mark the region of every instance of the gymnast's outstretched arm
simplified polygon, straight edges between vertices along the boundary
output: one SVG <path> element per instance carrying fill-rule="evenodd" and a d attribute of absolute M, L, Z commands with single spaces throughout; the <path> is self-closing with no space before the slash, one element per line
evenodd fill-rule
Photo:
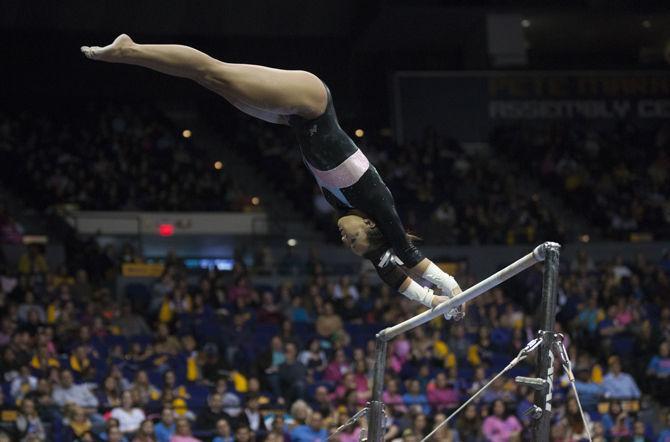
<path fill-rule="evenodd" d="M 93 46 L 84 46 L 80 49 L 89 59 L 142 66 L 169 75 L 190 79 L 222 96 L 233 105 L 244 112 L 257 118 L 273 123 L 286 124 L 289 115 L 298 115 L 307 119 L 316 118 L 325 111 L 327 104 L 327 95 L 324 85 L 318 77 L 306 71 L 277 69 L 255 65 L 227 63 L 216 59 L 198 50 L 187 46 L 171 44 L 137 44 L 125 33 L 116 38 L 112 44 L 103 47 Z"/>

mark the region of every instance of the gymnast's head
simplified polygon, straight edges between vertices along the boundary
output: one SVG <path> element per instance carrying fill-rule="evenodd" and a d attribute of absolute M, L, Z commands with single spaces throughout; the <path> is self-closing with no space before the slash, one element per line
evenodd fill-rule
<path fill-rule="evenodd" d="M 374 220 L 369 217 L 364 213 L 357 210 L 352 210 L 344 216 L 339 218 L 338 225 L 341 235 L 342 242 L 356 254 L 362 256 L 379 251 L 385 251 L 391 247 L 390 243 L 379 228 Z M 420 239 L 416 236 L 406 233 L 407 241 L 412 242 Z"/>
<path fill-rule="evenodd" d="M 373 220 L 360 213 L 350 213 L 338 219 L 338 225 L 341 235 L 342 242 L 357 255 L 361 256 L 378 247 L 384 242 L 383 236 Z"/>

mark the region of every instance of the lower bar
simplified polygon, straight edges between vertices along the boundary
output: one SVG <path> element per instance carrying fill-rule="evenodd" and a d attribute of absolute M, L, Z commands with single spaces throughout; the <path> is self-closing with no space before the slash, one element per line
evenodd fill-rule
<path fill-rule="evenodd" d="M 369 405 L 367 414 L 368 422 L 368 442 L 382 442 L 385 434 L 382 397 L 387 355 L 387 341 L 377 338 L 376 343 L 376 357 L 373 378 L 372 397 Z"/>
<path fill-rule="evenodd" d="M 546 247 L 554 243 L 544 243 L 536 248 L 529 254 L 475 285 L 466 290 L 462 293 L 436 307 L 425 311 L 401 323 L 383 330 L 376 336 L 387 341 L 398 335 L 425 323 L 449 311 L 453 308 L 477 297 L 510 278 L 541 261 L 545 258 L 544 252 Z"/>
<path fill-rule="evenodd" d="M 552 349 L 555 338 L 554 332 L 557 303 L 557 294 L 560 246 L 552 243 L 545 248 L 545 263 L 543 281 L 540 328 L 544 332 L 538 355 L 537 377 L 546 380 L 546 388 L 535 392 L 535 404 L 543 412 L 533 426 L 533 441 L 546 442 L 550 441 L 551 408 L 554 365 L 554 360 Z"/>

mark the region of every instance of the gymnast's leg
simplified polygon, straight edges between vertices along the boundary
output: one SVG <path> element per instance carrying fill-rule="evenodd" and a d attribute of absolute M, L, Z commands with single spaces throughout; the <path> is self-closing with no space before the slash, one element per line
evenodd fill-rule
<path fill-rule="evenodd" d="M 110 45 L 103 47 L 82 47 L 81 51 L 89 58 L 96 60 L 142 66 L 170 75 L 190 79 L 222 96 L 245 113 L 275 123 L 286 123 L 288 115 L 297 115 L 309 119 L 316 118 L 324 112 L 327 105 L 326 91 L 320 79 L 309 72 L 294 70 L 283 70 L 254 65 L 226 63 L 188 46 L 169 44 L 137 44 L 129 36 L 122 34 Z"/>

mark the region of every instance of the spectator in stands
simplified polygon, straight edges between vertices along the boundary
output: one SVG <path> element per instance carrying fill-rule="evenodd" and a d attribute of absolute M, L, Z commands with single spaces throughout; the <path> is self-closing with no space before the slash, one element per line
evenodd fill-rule
<path fill-rule="evenodd" d="M 506 406 L 502 400 L 498 399 L 491 406 L 490 415 L 483 421 L 483 434 L 490 442 L 504 442 L 512 440 L 518 440 L 522 430 L 521 424 L 515 416 L 507 413 Z"/>
<path fill-rule="evenodd" d="M 229 390 L 228 383 L 227 379 L 221 376 L 217 381 L 215 385 L 213 393 L 221 395 L 223 407 L 225 412 L 234 417 L 240 414 L 241 410 L 240 406 L 241 402 L 239 396 L 234 392 Z"/>
<path fill-rule="evenodd" d="M 60 371 L 60 383 L 54 388 L 53 395 L 54 402 L 58 405 L 62 407 L 69 403 L 75 404 L 82 408 L 89 414 L 95 413 L 98 406 L 98 401 L 86 385 L 78 385 L 74 383 L 72 372 L 67 369 Z"/>
<path fill-rule="evenodd" d="M 235 434 L 235 441 L 238 442 L 251 442 L 253 434 L 248 427 L 244 426 L 240 426 L 237 430 Z"/>
<path fill-rule="evenodd" d="M 633 434 L 630 439 L 633 442 L 645 442 L 650 439 L 650 435 L 644 422 L 639 420 L 635 420 L 633 428 Z"/>
<path fill-rule="evenodd" d="M 323 313 L 318 316 L 315 325 L 316 330 L 319 336 L 325 339 L 336 341 L 341 338 L 341 334 L 344 333 L 344 328 L 342 320 L 335 312 L 332 302 L 326 302 L 324 305 Z"/>
<path fill-rule="evenodd" d="M 612 401 L 609 405 L 609 409 L 607 413 L 602 416 L 602 422 L 605 432 L 608 437 L 624 437 L 632 435 L 632 422 L 627 413 L 623 410 L 620 401 Z"/>
<path fill-rule="evenodd" d="M 169 328 L 167 324 L 160 322 L 157 327 L 153 344 L 155 353 L 158 354 L 165 354 L 175 356 L 183 349 L 180 342 L 174 335 L 170 334 Z"/>
<path fill-rule="evenodd" d="M 607 438 L 605 430 L 603 425 L 602 422 L 594 422 L 593 429 L 592 438 L 592 442 L 607 442 Z"/>
<path fill-rule="evenodd" d="M 288 415 L 284 416 L 285 425 L 294 427 L 298 425 L 302 425 L 307 423 L 308 418 L 313 410 L 309 406 L 304 400 L 296 400 L 290 407 Z"/>
<path fill-rule="evenodd" d="M 650 361 L 647 368 L 646 374 L 649 378 L 650 385 L 654 388 L 652 391 L 654 396 L 665 405 L 670 404 L 670 342 L 665 341 L 660 344 L 657 354 Z"/>
<path fill-rule="evenodd" d="M 579 395 L 582 406 L 585 411 L 592 414 L 597 412 L 598 404 L 605 394 L 605 390 L 603 386 L 592 381 L 591 376 L 591 367 L 583 365 L 577 367 L 575 371 L 576 378 L 575 382 L 575 386 Z"/>
<path fill-rule="evenodd" d="M 95 376 L 95 367 L 92 360 L 87 351 L 87 347 L 83 345 L 77 345 L 70 355 L 69 362 L 70 369 L 78 375 L 79 379 L 86 381 L 94 380 Z"/>
<path fill-rule="evenodd" d="M 154 432 L 154 428 L 153 421 L 149 419 L 142 421 L 138 430 L 135 436 L 131 442 L 157 442 L 157 440 Z"/>
<path fill-rule="evenodd" d="M 194 427 L 199 430 L 210 431 L 214 429 L 220 419 L 225 419 L 230 422 L 234 419 L 224 411 L 224 407 L 223 396 L 217 392 L 213 392 L 208 398 L 207 403 L 207 407 L 199 413 Z"/>
<path fill-rule="evenodd" d="M 308 370 L 310 374 L 321 373 L 326 369 L 327 363 L 327 359 L 325 353 L 320 346 L 320 341 L 317 339 L 311 339 L 307 348 L 300 353 L 298 359 Z"/>
<path fill-rule="evenodd" d="M 111 416 L 115 418 L 119 421 L 119 427 L 122 433 L 127 436 L 136 432 L 146 417 L 144 411 L 140 408 L 134 406 L 134 401 L 132 393 L 129 389 L 122 393 L 121 402 L 121 406 L 114 408 L 111 412 Z"/>
<path fill-rule="evenodd" d="M 283 315 L 281 311 L 280 307 L 275 301 L 274 294 L 270 291 L 265 291 L 262 295 L 261 305 L 259 310 L 257 319 L 259 323 L 272 324 L 278 324 L 281 322 Z"/>
<path fill-rule="evenodd" d="M 46 314 L 44 308 L 40 305 L 35 302 L 35 297 L 33 292 L 29 290 L 24 295 L 24 302 L 20 304 L 18 309 L 17 316 L 19 321 L 24 323 L 28 321 L 28 315 L 31 310 L 36 311 L 40 323 L 46 323 Z"/>
<path fill-rule="evenodd" d="M 0 205 L 0 243 L 15 244 L 21 244 L 23 229 L 20 224 L 16 222 L 4 207 Z"/>
<path fill-rule="evenodd" d="M 64 422 L 66 422 L 68 431 L 69 439 L 82 438 L 84 435 L 92 430 L 93 424 L 82 407 L 75 404 L 69 404 L 66 408 Z"/>
<path fill-rule="evenodd" d="M 135 375 L 135 379 L 130 388 L 137 399 L 137 404 L 141 407 L 147 406 L 152 401 L 158 400 L 160 397 L 160 391 L 154 386 L 150 382 L 148 374 L 146 370 L 139 370 Z"/>
<path fill-rule="evenodd" d="M 37 389 L 26 397 L 33 400 L 40 416 L 45 422 L 52 421 L 55 419 L 60 419 L 59 408 L 53 401 L 52 392 L 52 385 L 50 381 L 45 378 L 38 379 L 38 385 Z"/>
<path fill-rule="evenodd" d="M 290 432 L 291 441 L 300 442 L 313 442 L 317 440 L 323 441 L 327 440 L 328 434 L 326 430 L 323 426 L 323 417 L 319 412 L 315 411 L 311 415 L 308 420 L 308 424 L 299 425 Z"/>
<path fill-rule="evenodd" d="M 385 383 L 386 388 L 382 395 L 382 402 L 388 407 L 392 409 L 393 413 L 397 415 L 401 415 L 407 412 L 407 408 L 404 403 L 403 398 L 399 391 L 399 384 L 397 378 L 391 376 Z"/>
<path fill-rule="evenodd" d="M 44 425 L 38 414 L 33 400 L 26 398 L 21 403 L 21 410 L 15 421 L 15 434 L 21 442 L 28 441 L 40 442 L 47 440 Z"/>
<path fill-rule="evenodd" d="M 289 429 L 288 425 L 286 424 L 286 420 L 285 415 L 281 414 L 275 415 L 269 415 L 269 419 L 266 419 L 267 424 L 265 425 L 271 427 L 270 435 L 276 438 L 281 438 L 278 440 L 283 441 L 290 440 Z"/>
<path fill-rule="evenodd" d="M 312 316 L 304 304 L 304 299 L 300 296 L 296 296 L 291 299 L 291 304 L 286 313 L 287 318 L 291 320 L 293 323 L 300 324 L 309 324 L 313 322 Z"/>
<path fill-rule="evenodd" d="M 330 398 L 328 388 L 324 385 L 320 385 L 316 387 L 314 394 L 314 398 L 310 404 L 313 409 L 320 412 L 324 416 L 330 416 L 334 408 Z"/>
<path fill-rule="evenodd" d="M 362 429 L 358 422 L 354 424 L 349 425 L 345 428 L 339 434 L 339 442 L 357 442 L 361 440 L 361 435 Z M 339 427 L 345 424 L 349 417 L 343 413 L 339 413 L 338 416 L 338 420 L 336 424 L 331 426 L 331 428 L 335 426 Z"/>
<path fill-rule="evenodd" d="M 462 365 L 466 363 L 469 348 L 471 344 L 470 339 L 466 334 L 465 326 L 461 323 L 457 323 L 452 325 L 447 342 L 448 351 L 455 356 L 457 364 Z"/>
<path fill-rule="evenodd" d="M 478 340 L 476 344 L 471 345 L 468 351 L 468 360 L 473 367 L 477 367 L 482 364 L 490 365 L 494 354 L 490 337 L 490 328 L 483 326 L 478 329 Z"/>
<path fill-rule="evenodd" d="M 406 428 L 402 433 L 402 437 L 400 440 L 403 442 L 418 442 L 420 441 L 420 437 L 414 433 L 414 431 L 410 428 Z"/>
<path fill-rule="evenodd" d="M 584 420 L 581 416 L 576 399 L 573 397 L 569 397 L 565 406 L 565 413 L 561 420 L 563 425 L 565 441 L 570 442 L 578 442 L 588 437 L 587 427 L 591 432 L 591 420 L 587 412 L 584 413 Z"/>
<path fill-rule="evenodd" d="M 176 421 L 176 429 L 174 434 L 170 437 L 170 442 L 201 442 L 200 440 L 192 436 L 191 431 L 189 420 L 185 418 L 177 418 Z"/>
<path fill-rule="evenodd" d="M 169 370 L 163 373 L 163 385 L 162 392 L 163 396 L 169 390 L 175 398 L 189 398 L 189 395 L 184 385 L 178 385 L 177 380 L 176 374 L 173 370 Z"/>
<path fill-rule="evenodd" d="M 270 342 L 269 348 L 264 352 L 260 356 L 257 360 L 257 371 L 264 374 L 270 389 L 275 396 L 280 396 L 281 394 L 279 378 L 279 366 L 285 362 L 286 358 L 284 352 L 284 346 L 281 337 L 277 336 L 273 336 Z"/>
<path fill-rule="evenodd" d="M 18 270 L 20 274 L 27 275 L 44 274 L 48 272 L 48 265 L 43 253 L 38 245 L 33 244 L 28 246 L 27 250 L 20 256 L 18 264 Z"/>
<path fill-rule="evenodd" d="M 154 426 L 154 430 L 157 442 L 169 442 L 172 436 L 176 430 L 174 414 L 173 409 L 165 407 L 162 411 L 160 421 Z"/>
<path fill-rule="evenodd" d="M 455 442 L 463 440 L 459 435 L 457 431 L 451 428 L 447 425 L 442 425 L 432 437 L 434 440 L 446 442 Z M 436 427 L 442 423 L 447 419 L 446 415 L 442 413 L 437 413 L 434 418 L 432 423 L 433 427 Z"/>
<path fill-rule="evenodd" d="M 347 359 L 346 352 L 342 349 L 337 349 L 334 354 L 333 358 L 326 368 L 324 375 L 324 380 L 332 382 L 337 382 L 341 380 L 345 374 L 351 371 L 351 365 Z"/>
<path fill-rule="evenodd" d="M 660 428 L 658 437 L 657 442 L 670 442 L 670 412 L 665 411 L 660 419 L 662 424 L 661 428 Z"/>
<path fill-rule="evenodd" d="M 115 440 L 125 442 L 129 442 L 127 438 L 122 434 L 119 428 L 119 423 L 117 419 L 109 417 L 105 423 L 105 431 L 98 433 L 98 439 L 102 441 Z"/>
<path fill-rule="evenodd" d="M 122 334 L 129 337 L 136 336 L 149 336 L 152 334 L 150 329 L 143 317 L 133 312 L 130 304 L 128 302 L 122 306 L 122 313 L 114 322 L 114 326 L 118 327 Z"/>
<path fill-rule="evenodd" d="M 609 359 L 609 372 L 603 377 L 603 387 L 610 398 L 615 399 L 639 399 L 641 395 L 640 391 L 634 379 L 628 374 L 621 371 L 621 364 L 618 356 L 611 356 Z"/>
<path fill-rule="evenodd" d="M 220 377 L 228 374 L 232 370 L 225 359 L 221 356 L 217 344 L 210 342 L 203 347 L 204 360 L 200 367 L 200 370 L 204 383 L 214 383 L 214 381 Z"/>
<path fill-rule="evenodd" d="M 37 378 L 31 375 L 30 367 L 27 365 L 23 365 L 19 370 L 19 374 L 13 379 L 10 385 L 10 395 L 19 403 L 24 396 L 37 389 Z"/>
<path fill-rule="evenodd" d="M 217 435 L 212 442 L 234 442 L 234 438 L 229 422 L 225 419 L 219 419 L 216 424 Z"/>
<path fill-rule="evenodd" d="M 427 387 L 427 399 L 433 409 L 440 411 L 442 411 L 455 408 L 459 402 L 459 392 L 455 385 L 449 383 L 446 374 L 443 372 L 439 372 L 436 376 L 434 380 L 429 383 Z"/>
<path fill-rule="evenodd" d="M 490 381 L 486 375 L 486 366 L 480 366 L 475 369 L 473 378 L 472 382 L 467 390 L 468 395 L 473 395 L 478 392 L 481 388 Z"/>
<path fill-rule="evenodd" d="M 424 414 L 430 414 L 431 410 L 428 400 L 426 396 L 421 389 L 421 385 L 420 381 L 416 379 L 413 379 L 408 382 L 407 391 L 403 396 L 403 402 L 411 409 L 413 405 L 418 405 Z"/>
<path fill-rule="evenodd" d="M 305 395 L 307 378 L 307 369 L 301 362 L 297 361 L 297 349 L 295 344 L 289 342 L 285 346 L 285 361 L 279 367 L 278 374 L 281 392 L 281 397 L 291 403 L 297 399 L 303 399 Z"/>
<path fill-rule="evenodd" d="M 252 432 L 257 435 L 262 435 L 266 433 L 268 429 L 266 428 L 264 419 L 260 412 L 258 397 L 253 396 L 249 396 L 246 401 L 246 405 L 239 420 L 243 422 L 243 425 L 249 427 Z"/>
<path fill-rule="evenodd" d="M 428 428 L 428 422 L 427 418 L 425 414 L 418 412 L 420 413 L 414 413 L 413 417 L 411 421 L 411 429 L 413 433 L 417 438 L 422 439 L 426 436 L 429 431 Z"/>

